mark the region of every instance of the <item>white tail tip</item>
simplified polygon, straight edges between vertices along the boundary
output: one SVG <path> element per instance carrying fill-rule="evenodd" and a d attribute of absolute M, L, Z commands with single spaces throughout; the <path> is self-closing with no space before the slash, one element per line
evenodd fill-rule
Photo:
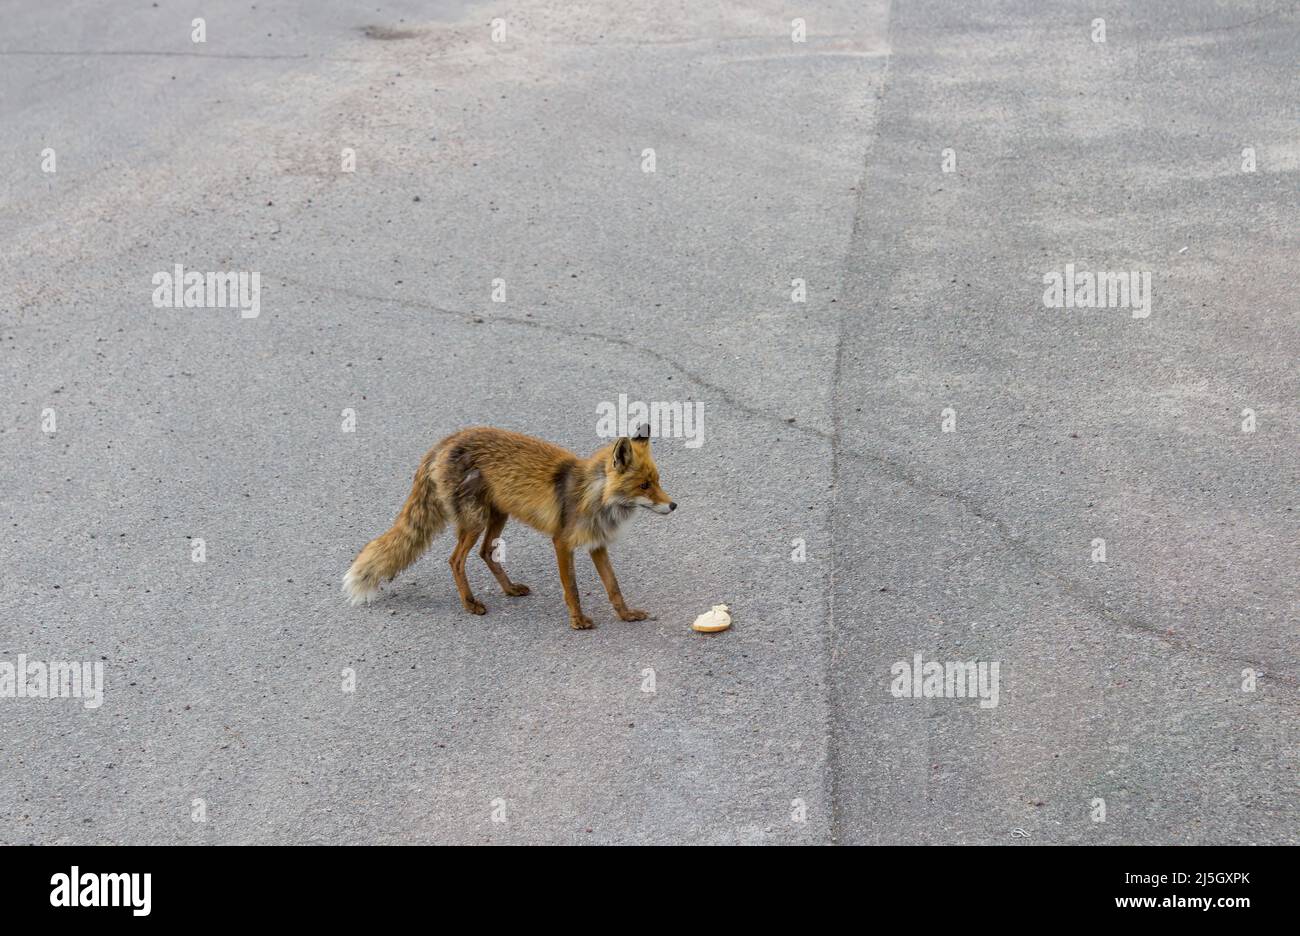
<path fill-rule="evenodd" d="M 372 602 L 379 594 L 381 589 L 376 585 L 367 585 L 363 577 L 357 572 L 354 564 L 343 577 L 342 584 L 342 589 L 347 596 L 350 604 L 354 606 Z"/>

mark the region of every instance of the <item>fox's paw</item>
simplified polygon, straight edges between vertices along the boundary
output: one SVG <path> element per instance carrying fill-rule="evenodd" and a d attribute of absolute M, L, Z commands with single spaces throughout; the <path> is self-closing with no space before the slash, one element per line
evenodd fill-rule
<path fill-rule="evenodd" d="M 528 586 L 518 583 L 513 583 L 508 588 L 504 588 L 504 593 L 508 596 L 525 596 L 530 594 L 530 590 Z"/>
<path fill-rule="evenodd" d="M 592 620 L 586 616 L 580 614 L 578 615 L 571 615 L 570 625 L 572 629 L 578 630 L 591 629 L 595 626 Z"/>
<path fill-rule="evenodd" d="M 620 619 L 627 622 L 634 621 L 646 620 L 649 616 L 647 611 L 635 609 L 626 608 L 617 612 Z"/>
<path fill-rule="evenodd" d="M 488 612 L 486 606 L 482 603 L 475 599 L 471 599 L 463 602 L 465 609 L 472 614 L 479 615 L 484 615 Z"/>

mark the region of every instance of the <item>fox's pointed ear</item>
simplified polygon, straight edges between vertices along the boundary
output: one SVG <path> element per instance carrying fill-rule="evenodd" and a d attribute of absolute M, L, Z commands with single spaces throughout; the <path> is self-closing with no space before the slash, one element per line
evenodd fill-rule
<path fill-rule="evenodd" d="M 648 423 L 639 423 L 631 434 L 631 438 L 635 441 L 649 442 L 650 437 L 650 427 Z"/>
<path fill-rule="evenodd" d="M 615 467 L 620 470 L 626 469 L 631 462 L 632 454 L 630 440 L 626 437 L 620 437 L 616 442 L 613 449 L 612 455 Z"/>

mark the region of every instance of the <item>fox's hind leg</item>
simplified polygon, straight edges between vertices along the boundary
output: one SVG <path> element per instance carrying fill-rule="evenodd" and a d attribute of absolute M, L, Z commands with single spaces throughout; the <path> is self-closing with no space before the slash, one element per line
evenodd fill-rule
<path fill-rule="evenodd" d="M 499 583 L 506 596 L 521 596 L 530 594 L 530 589 L 525 585 L 512 582 L 500 562 L 498 562 L 494 554 L 496 544 L 507 522 L 507 514 L 493 508 L 480 550 L 480 555 Z"/>
<path fill-rule="evenodd" d="M 460 526 L 457 531 L 457 542 L 449 561 L 453 576 L 464 607 L 473 614 L 481 615 L 486 613 L 486 607 L 473 596 L 465 572 L 465 562 L 483 528 L 482 527 Z"/>

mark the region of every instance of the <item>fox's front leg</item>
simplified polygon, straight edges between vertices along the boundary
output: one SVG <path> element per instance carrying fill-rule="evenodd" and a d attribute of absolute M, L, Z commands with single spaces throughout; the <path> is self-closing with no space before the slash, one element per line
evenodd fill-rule
<path fill-rule="evenodd" d="M 573 561 L 573 550 L 559 537 L 553 539 L 557 562 L 565 599 L 570 615 L 570 621 L 572 629 L 588 629 L 594 626 L 592 621 L 581 612 L 579 595 L 576 585 Z"/>
<path fill-rule="evenodd" d="M 600 547 L 591 551 L 592 560 L 605 587 L 610 600 L 620 619 L 624 621 L 635 621 L 647 619 L 648 615 L 646 611 L 629 608 L 626 604 L 622 595 L 605 547 Z"/>

